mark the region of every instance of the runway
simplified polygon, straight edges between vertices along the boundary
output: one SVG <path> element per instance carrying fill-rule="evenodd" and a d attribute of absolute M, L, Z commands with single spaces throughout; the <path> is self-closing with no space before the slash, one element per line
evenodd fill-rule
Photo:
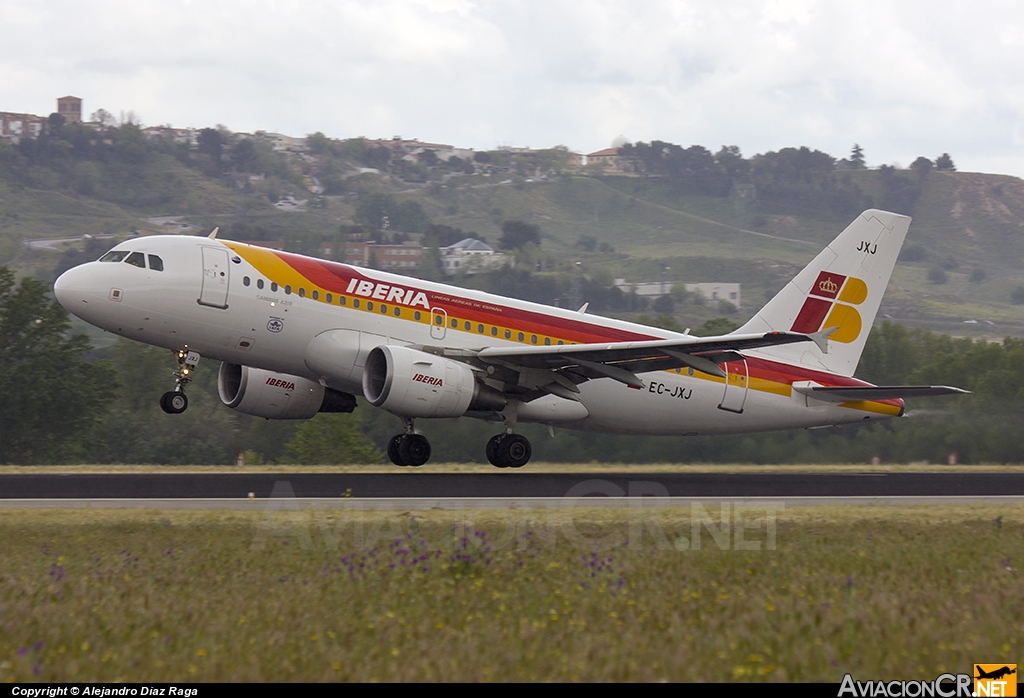
<path fill-rule="evenodd" d="M 503 506 L 525 506 L 542 500 L 554 505 L 601 506 L 601 499 L 628 502 L 640 497 L 683 501 L 706 499 L 863 502 L 1013 501 L 1024 500 L 1024 472 L 808 473 L 655 473 L 629 472 L 593 474 L 498 471 L 491 473 L 433 473 L 397 468 L 394 473 L 300 473 L 132 474 L 28 474 L 0 475 L 0 505 L 39 506 L 60 501 L 97 504 L 106 500 L 132 501 L 141 506 L 167 506 L 176 501 L 206 502 L 238 502 L 282 498 L 327 502 L 343 500 L 394 502 L 396 506 L 442 502 L 445 509 L 459 504 L 470 509 L 478 499 Z"/>

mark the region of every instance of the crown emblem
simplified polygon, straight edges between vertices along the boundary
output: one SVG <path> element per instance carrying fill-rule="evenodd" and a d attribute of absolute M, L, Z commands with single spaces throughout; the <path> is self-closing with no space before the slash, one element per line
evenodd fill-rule
<path fill-rule="evenodd" d="M 830 278 L 826 278 L 819 283 L 819 289 L 824 293 L 832 294 L 838 292 L 838 287 L 836 283 Z"/>

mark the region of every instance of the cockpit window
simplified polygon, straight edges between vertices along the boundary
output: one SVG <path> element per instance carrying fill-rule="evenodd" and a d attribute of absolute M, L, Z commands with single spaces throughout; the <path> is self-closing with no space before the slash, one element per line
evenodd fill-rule
<path fill-rule="evenodd" d="M 145 268 L 146 266 L 145 257 L 143 253 L 139 252 L 132 252 L 125 261 L 125 263 L 141 268 Z"/>
<path fill-rule="evenodd" d="M 111 250 L 102 256 L 99 261 L 102 262 L 121 262 L 130 252 L 126 250 Z"/>
<path fill-rule="evenodd" d="M 150 254 L 149 257 L 149 269 L 156 271 L 163 271 L 164 269 L 162 260 L 159 256 Z"/>

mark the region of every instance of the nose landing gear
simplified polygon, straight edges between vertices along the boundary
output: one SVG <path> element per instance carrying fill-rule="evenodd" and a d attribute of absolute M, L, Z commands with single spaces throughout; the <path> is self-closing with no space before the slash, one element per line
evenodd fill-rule
<path fill-rule="evenodd" d="M 405 433 L 394 436 L 389 441 L 387 448 L 388 457 L 395 464 L 401 466 L 422 466 L 430 459 L 431 449 L 429 442 L 424 436 L 414 433 L 412 419 L 405 419 Z"/>
<path fill-rule="evenodd" d="M 178 368 L 174 373 L 176 385 L 174 390 L 163 394 L 160 400 L 160 406 L 165 413 L 172 414 L 179 414 L 185 411 L 188 405 L 188 400 L 183 388 L 191 381 L 195 368 L 201 357 L 197 352 L 190 351 L 186 348 L 176 352 L 176 357 L 178 364 Z"/>

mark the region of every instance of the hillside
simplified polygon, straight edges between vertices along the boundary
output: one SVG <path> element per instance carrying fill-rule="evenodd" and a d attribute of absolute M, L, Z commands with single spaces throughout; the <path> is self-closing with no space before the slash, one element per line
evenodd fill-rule
<path fill-rule="evenodd" d="M 148 218 L 176 215 L 200 231 L 221 225 L 224 235 L 240 239 L 283 239 L 289 249 L 315 254 L 321 240 L 334 240 L 360 220 L 360 202 L 372 194 L 419 205 L 420 218 L 405 231 L 414 235 L 427 223 L 454 228 L 497 244 L 503 221 L 522 220 L 541 228 L 542 249 L 529 257 L 529 268 L 539 267 L 553 289 L 567 287 L 575 260 L 594 283 L 607 285 L 616 276 L 632 281 L 742 282 L 744 306 L 729 319 L 739 322 L 751 314 L 867 205 L 913 214 L 915 220 L 880 313 L 901 321 L 963 336 L 1024 336 L 1024 300 L 1013 293 L 1024 284 L 1024 181 L 1013 177 L 963 172 L 848 169 L 818 151 L 790 149 L 744 159 L 723 149 L 706 171 L 681 169 L 653 175 L 636 166 L 645 176 L 574 172 L 556 163 L 548 176 L 525 178 L 522 162 L 458 165 L 392 162 L 361 141 L 323 142 L 316 156 L 275 153 L 267 145 L 210 129 L 198 150 L 145 141 L 127 124 L 101 142 L 85 140 L 80 129 L 28 148 L 0 144 L 0 264 L 50 279 L 63 253 L 65 262 L 81 252 L 81 241 L 56 245 L 53 250 L 29 249 L 23 241 L 166 231 Z M 720 313 L 720 308 L 683 301 L 673 311 L 680 326 L 696 326 Z M 306 189 L 314 172 L 327 182 L 330 195 L 316 196 Z M 288 194 L 309 204 L 285 210 L 270 203 Z M 353 176 L 356 167 L 377 164 L 381 173 Z M 722 177 L 726 164 L 736 169 L 733 191 Z M 743 181 L 751 196 L 739 198 L 734 187 Z M 606 311 L 629 317 L 637 314 L 611 308 Z"/>

